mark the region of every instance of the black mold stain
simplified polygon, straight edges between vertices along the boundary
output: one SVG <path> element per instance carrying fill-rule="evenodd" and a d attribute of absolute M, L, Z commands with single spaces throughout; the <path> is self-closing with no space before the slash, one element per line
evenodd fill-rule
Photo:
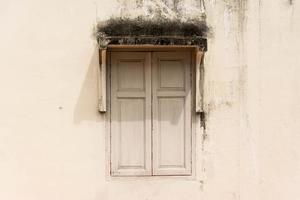
<path fill-rule="evenodd" d="M 292 5 L 293 5 L 293 0 L 289 0 L 289 4 Z"/>
<path fill-rule="evenodd" d="M 207 114 L 205 112 L 201 112 L 200 115 L 200 119 L 201 127 L 203 128 L 202 139 L 202 151 L 206 150 L 205 149 L 205 143 L 208 137 L 206 127 L 207 118 Z M 205 171 L 205 168 L 203 168 L 203 171 Z"/>
<path fill-rule="evenodd" d="M 205 112 L 201 112 L 200 114 L 201 128 L 202 126 L 205 131 L 206 129 L 206 113 Z"/>

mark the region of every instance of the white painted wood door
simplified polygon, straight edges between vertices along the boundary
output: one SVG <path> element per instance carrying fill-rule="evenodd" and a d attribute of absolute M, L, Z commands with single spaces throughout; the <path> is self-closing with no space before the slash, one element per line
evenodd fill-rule
<path fill-rule="evenodd" d="M 159 52 L 153 54 L 153 62 L 152 71 L 153 75 L 152 90 L 153 130 L 152 134 L 153 142 L 153 175 L 191 175 L 191 93 L 190 54 L 181 52 Z"/>
<path fill-rule="evenodd" d="M 112 52 L 111 57 L 111 164 L 111 174 L 114 176 L 139 176 L 162 175 L 191 175 L 191 94 L 190 53 L 186 52 L 156 52 L 152 53 L 148 52 Z"/>
<path fill-rule="evenodd" d="M 112 61 L 111 66 L 111 169 L 112 175 L 118 176 L 151 175 L 151 53 L 124 53 L 126 52 L 118 53 L 114 52 L 111 56 Z"/>

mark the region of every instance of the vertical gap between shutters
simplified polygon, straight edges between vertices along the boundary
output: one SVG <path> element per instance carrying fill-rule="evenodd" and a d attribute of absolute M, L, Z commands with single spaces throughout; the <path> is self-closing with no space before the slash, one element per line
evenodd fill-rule
<path fill-rule="evenodd" d="M 150 53 L 151 65 L 150 64 L 151 70 L 150 70 L 151 72 L 150 77 L 151 85 L 150 83 L 151 87 L 151 176 L 154 176 L 154 174 L 153 167 L 154 169 L 153 162 L 153 131 L 154 133 L 153 128 L 153 120 L 154 122 L 153 115 L 153 84 L 152 86 L 153 82 L 152 80 L 153 70 L 153 52 L 151 51 L 152 52 L 148 52 Z"/>

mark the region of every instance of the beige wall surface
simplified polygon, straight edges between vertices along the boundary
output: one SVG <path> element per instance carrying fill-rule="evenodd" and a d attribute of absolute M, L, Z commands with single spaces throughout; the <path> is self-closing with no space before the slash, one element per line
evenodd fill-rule
<path fill-rule="evenodd" d="M 225 200 L 276 200 L 299 199 L 300 173 L 300 59 L 300 4 L 294 0 L 240 0 L 224 1 L 206 0 L 204 6 L 196 0 L 179 1 L 180 12 L 186 18 L 199 16 L 205 9 L 208 24 L 211 28 L 205 60 L 205 109 L 207 113 L 205 130 L 198 128 L 195 139 L 196 151 L 196 176 L 193 180 L 164 178 L 111 179 L 107 174 L 107 163 L 108 159 L 106 145 L 108 140 L 105 129 L 105 116 L 97 113 L 97 72 L 98 62 L 97 47 L 93 34 L 93 27 L 98 20 L 105 20 L 112 16 L 135 16 L 148 13 L 144 5 L 135 10 L 136 1 L 124 0 L 80 0 L 72 1 L 44 0 L 0 0 L 0 7 L 0 196 L 0 200 L 128 200 L 182 200 L 186 199 Z M 144 1 L 159 8 L 170 1 L 157 1 Z M 203 141 L 203 134 L 207 135 Z"/>

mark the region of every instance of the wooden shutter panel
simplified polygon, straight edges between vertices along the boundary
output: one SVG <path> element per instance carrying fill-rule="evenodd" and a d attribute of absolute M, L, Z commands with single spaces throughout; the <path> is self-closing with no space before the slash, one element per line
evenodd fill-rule
<path fill-rule="evenodd" d="M 111 69 L 111 152 L 111 173 L 113 176 L 146 175 L 151 175 L 151 53 L 146 53 L 112 52 L 111 57 L 112 62 Z"/>
<path fill-rule="evenodd" d="M 191 54 L 186 52 L 158 52 L 153 54 L 152 87 L 153 95 L 152 99 L 153 105 L 153 175 L 191 175 L 191 77 L 190 70 L 191 66 L 190 61 Z"/>

